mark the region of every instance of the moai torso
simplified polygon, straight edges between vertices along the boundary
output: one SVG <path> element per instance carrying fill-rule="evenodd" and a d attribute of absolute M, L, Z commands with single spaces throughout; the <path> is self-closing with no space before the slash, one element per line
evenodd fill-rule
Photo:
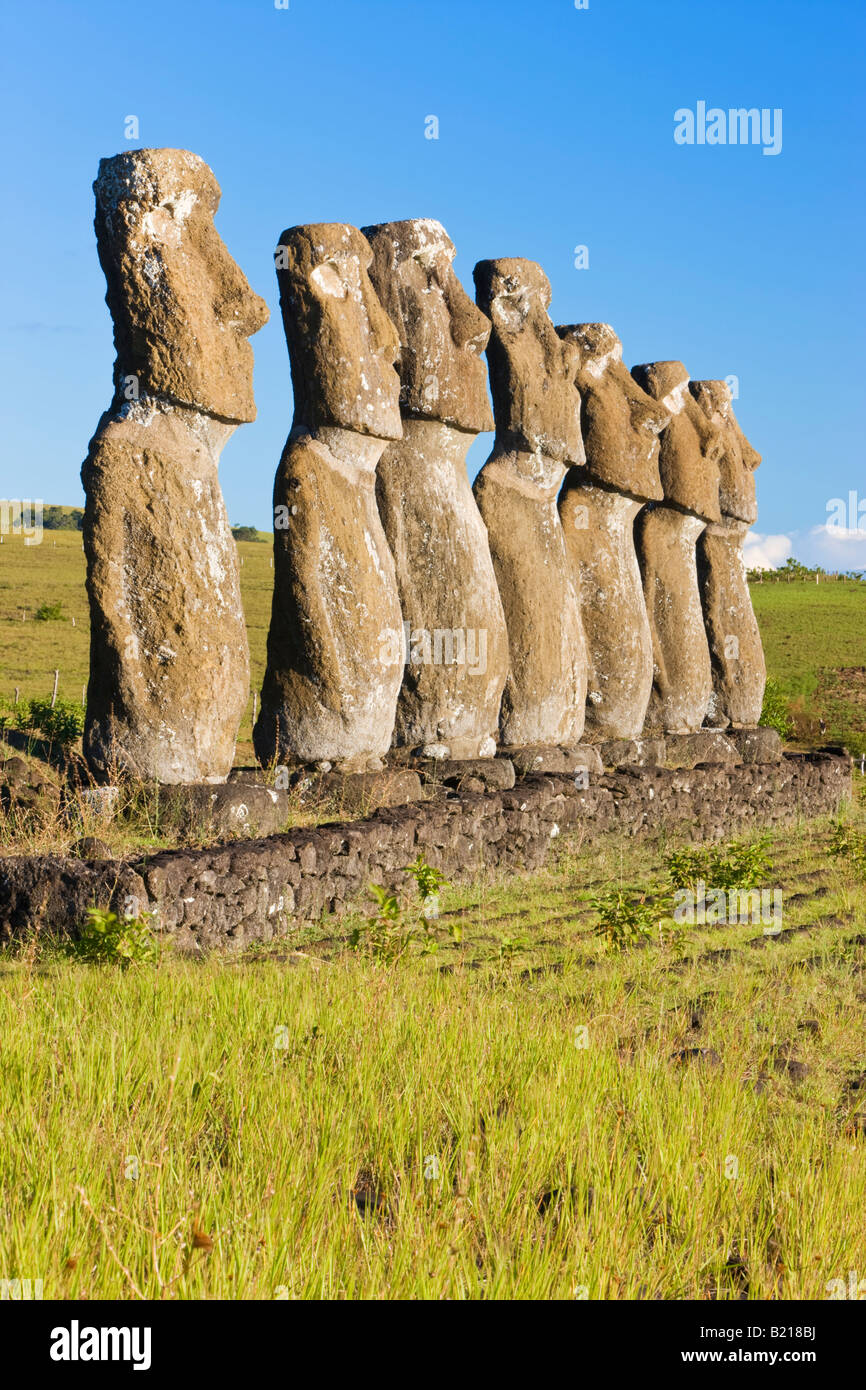
<path fill-rule="evenodd" d="M 659 433 L 671 417 L 638 386 L 623 363 L 621 342 L 610 327 L 602 323 L 558 327 L 559 336 L 573 340 L 581 354 L 577 380 L 581 398 L 581 426 L 587 466 L 568 471 L 559 502 L 566 547 L 575 577 L 587 647 L 588 673 L 585 737 L 598 740 L 637 739 L 643 730 L 653 682 L 652 638 L 634 540 L 634 520 L 646 501 L 663 498 L 659 474 Z"/>
<path fill-rule="evenodd" d="M 718 430 L 709 422 L 688 391 L 688 373 L 679 362 L 659 362 L 634 368 L 632 373 L 639 386 L 662 406 L 671 419 L 660 435 L 659 466 L 665 502 L 648 504 L 636 521 L 636 541 L 653 644 L 654 679 L 647 717 L 647 733 L 692 733 L 702 728 L 712 694 L 712 671 L 697 576 L 696 543 L 707 523 L 720 520 L 718 497 L 721 442 Z"/>
<path fill-rule="evenodd" d="M 396 332 L 377 298 L 367 272 L 373 253 L 358 229 L 342 224 L 317 224 L 290 229 L 282 234 L 276 257 L 283 320 L 289 347 L 295 403 L 293 426 L 277 472 L 274 491 L 274 591 L 261 710 L 254 732 L 255 750 L 262 764 L 332 762 L 345 771 L 363 771 L 377 766 L 390 745 L 403 669 L 401 616 L 395 570 L 375 502 L 375 469 L 388 440 L 400 437 L 399 380 L 393 364 L 399 346 Z"/>
<path fill-rule="evenodd" d="M 398 331 L 402 438 L 387 444 L 376 470 L 376 494 L 385 533 L 395 561 L 405 637 L 406 663 L 396 714 L 394 744 L 445 757 L 492 756 L 508 662 L 505 620 L 493 567 L 487 533 L 470 487 L 465 460 L 470 444 L 479 432 L 493 429 L 483 354 L 491 328 L 488 320 L 467 296 L 452 268 L 454 247 L 438 221 L 420 219 L 363 228 L 374 254 L 369 274 L 382 304 Z"/>
<path fill-rule="evenodd" d="M 238 424 L 255 418 L 250 337 L 268 318 L 266 306 L 251 290 L 213 227 L 221 192 L 208 166 L 197 155 L 177 150 L 137 150 L 102 161 L 96 183 L 96 235 L 115 331 L 114 401 L 97 428 L 81 473 L 86 496 L 84 531 L 91 624 L 91 647 L 84 752 L 93 774 L 103 780 L 125 773 L 162 782 L 224 781 L 232 765 L 237 732 L 249 695 L 249 660 L 236 550 L 217 476 L 219 452 Z"/>
<path fill-rule="evenodd" d="M 717 726 L 752 727 L 759 723 L 766 680 L 766 668 L 760 635 L 749 592 L 743 550 L 746 533 L 757 518 L 754 472 L 761 458 L 745 438 L 734 415 L 729 387 L 725 381 L 691 381 L 690 392 L 712 425 L 720 431 L 723 443 L 720 461 L 720 521 L 709 524 L 698 542 L 698 574 L 712 665 L 713 687 L 708 722 Z"/>
<path fill-rule="evenodd" d="M 509 647 L 509 669 L 500 718 L 501 742 L 508 747 L 575 745 L 584 728 L 586 689 L 586 653 L 578 601 L 556 501 L 567 468 L 584 460 L 580 431 L 580 399 L 574 382 L 578 353 L 573 343 L 558 337 L 549 317 L 550 285 L 539 265 L 527 260 L 504 259 L 480 262 L 475 269 L 476 299 L 493 324 L 487 349 L 496 428 L 494 450 L 476 478 L 474 493 L 489 535 L 492 558 L 505 613 Z"/>

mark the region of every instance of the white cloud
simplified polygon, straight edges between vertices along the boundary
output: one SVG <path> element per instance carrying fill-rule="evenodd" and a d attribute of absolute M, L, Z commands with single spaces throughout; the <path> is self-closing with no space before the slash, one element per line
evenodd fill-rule
<path fill-rule="evenodd" d="M 792 552 L 792 541 L 790 536 L 785 534 L 764 535 L 751 531 L 746 536 L 743 551 L 744 559 L 748 569 L 775 569 L 782 565 Z"/>
<path fill-rule="evenodd" d="M 829 571 L 866 570 L 866 528 L 852 529 L 829 524 L 824 524 L 812 528 L 798 548 L 802 553 L 797 557 L 809 564 L 818 564 Z"/>

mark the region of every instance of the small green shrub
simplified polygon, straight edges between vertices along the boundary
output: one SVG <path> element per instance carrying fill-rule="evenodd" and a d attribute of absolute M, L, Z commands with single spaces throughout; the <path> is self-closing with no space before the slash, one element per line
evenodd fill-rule
<path fill-rule="evenodd" d="M 775 729 L 784 741 L 789 741 L 794 732 L 794 723 L 787 698 L 782 694 L 777 681 L 773 677 L 769 677 L 766 683 L 762 710 L 758 726 Z"/>
<path fill-rule="evenodd" d="M 591 904 L 599 919 L 593 928 L 594 934 L 602 939 L 609 951 L 616 952 L 652 936 L 670 917 L 670 903 L 664 895 L 652 903 L 647 901 L 647 892 L 639 894 L 620 889 L 612 889 L 604 893 L 595 895 L 591 900 Z"/>
<path fill-rule="evenodd" d="M 849 826 L 839 822 L 835 826 L 829 849 L 833 857 L 845 860 L 850 863 L 859 876 L 866 878 L 866 833 L 860 832 Z"/>
<path fill-rule="evenodd" d="M 380 963 L 391 964 L 404 955 L 414 940 L 420 943 L 423 955 L 438 949 L 431 924 L 439 916 L 439 894 L 446 881 L 440 871 L 427 863 L 423 854 L 403 869 L 414 880 L 420 901 L 418 906 L 401 904 L 398 895 L 376 884 L 370 884 L 369 893 L 378 908 L 375 914 L 355 926 L 349 936 L 349 944 L 354 950 L 365 948 Z M 462 930 L 452 930 L 452 938 L 456 941 L 462 940 Z"/>
<path fill-rule="evenodd" d="M 53 708 L 49 699 L 36 699 L 29 702 L 26 727 L 38 731 L 51 743 L 67 749 L 81 736 L 84 726 L 84 708 L 73 701 L 57 700 Z"/>
<path fill-rule="evenodd" d="M 153 914 L 146 913 L 124 919 L 108 909 L 89 908 L 86 921 L 78 938 L 70 943 L 68 953 L 81 960 L 93 963 L 118 965 L 124 969 L 134 964 L 157 964 L 160 956 L 160 944 L 150 925 Z"/>
<path fill-rule="evenodd" d="M 42 603 L 35 613 L 34 617 L 36 621 L 67 621 L 66 616 L 63 611 L 63 605 L 61 601 L 56 601 L 53 603 Z"/>
<path fill-rule="evenodd" d="M 664 861 L 673 889 L 696 891 L 699 881 L 708 889 L 752 889 L 761 885 L 772 870 L 768 852 L 769 840 L 766 835 L 753 842 L 732 841 L 724 846 L 687 847 L 666 855 Z"/>

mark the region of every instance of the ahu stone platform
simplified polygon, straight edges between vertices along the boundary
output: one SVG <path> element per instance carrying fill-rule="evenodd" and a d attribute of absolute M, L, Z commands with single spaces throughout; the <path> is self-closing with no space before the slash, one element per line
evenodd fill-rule
<path fill-rule="evenodd" d="M 90 906 L 110 907 L 119 912 L 148 912 L 177 949 L 192 953 L 215 948 L 237 948 L 290 933 L 296 925 L 363 904 L 369 883 L 402 884 L 404 866 L 421 853 L 453 883 L 492 870 L 538 870 L 553 847 L 573 835 L 583 850 L 611 832 L 638 838 L 665 830 L 696 840 L 710 840 L 834 812 L 851 792 L 851 758 L 843 751 L 788 753 L 775 762 L 705 763 L 687 770 L 630 764 L 594 777 L 530 773 L 510 787 L 495 788 L 472 779 L 468 784 L 427 786 L 425 799 L 380 809 L 365 819 L 297 829 L 259 839 L 239 839 L 201 850 L 172 850 L 124 861 L 97 861 L 41 856 L 0 858 L 0 942 L 37 931 L 74 936 Z"/>

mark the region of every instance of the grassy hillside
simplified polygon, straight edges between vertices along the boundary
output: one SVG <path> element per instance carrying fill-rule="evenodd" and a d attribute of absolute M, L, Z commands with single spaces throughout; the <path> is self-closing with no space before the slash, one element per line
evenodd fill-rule
<path fill-rule="evenodd" d="M 866 751 L 866 585 L 843 581 L 823 583 L 797 581 L 789 584 L 753 584 L 752 592 L 770 670 L 793 703 L 800 737 L 805 741 L 845 740 L 855 751 Z M 88 619 L 84 580 L 84 560 L 80 532 L 45 532 L 41 546 L 25 547 L 20 537 L 4 536 L 0 555 L 0 696 L 11 696 L 18 686 L 24 699 L 51 693 L 54 668 L 60 669 L 60 695 L 79 701 L 88 674 Z M 251 692 L 261 689 L 273 576 L 270 542 L 240 542 L 237 548 L 242 561 L 241 577 L 252 662 Z M 33 615 L 41 604 L 61 602 L 68 621 L 36 622 Z M 240 737 L 244 742 L 251 737 L 252 694 Z M 827 732 L 821 735 L 819 718 L 826 720 Z M 240 756 L 247 761 L 251 750 L 240 748 Z"/>

